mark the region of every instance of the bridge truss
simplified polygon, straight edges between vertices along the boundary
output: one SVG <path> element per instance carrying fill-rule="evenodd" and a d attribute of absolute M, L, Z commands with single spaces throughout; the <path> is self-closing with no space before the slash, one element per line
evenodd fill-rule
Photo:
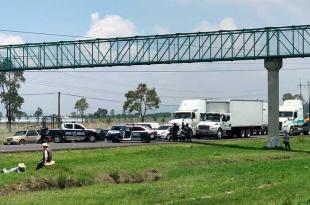
<path fill-rule="evenodd" d="M 92 67 L 123 66 L 159 64 L 205 62 L 247 60 L 251 60 L 271 58 L 285 58 L 310 57 L 310 25 L 300 25 L 302 26 L 272 27 L 226 31 L 187 33 L 182 33 L 162 35 L 141 36 L 103 39 L 91 39 L 42 43 L 32 43 L 13 45 L 0 46 L 0 61 L 9 61 L 4 66 L 0 67 L 0 71 L 54 69 Z"/>

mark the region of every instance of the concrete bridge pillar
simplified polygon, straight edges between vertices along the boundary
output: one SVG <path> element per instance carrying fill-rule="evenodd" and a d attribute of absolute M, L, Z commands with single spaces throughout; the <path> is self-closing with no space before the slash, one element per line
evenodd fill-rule
<path fill-rule="evenodd" d="M 279 71 L 282 67 L 282 58 L 269 58 L 264 60 L 264 65 L 268 72 L 268 138 L 267 147 L 270 148 L 280 147 L 279 130 Z"/>

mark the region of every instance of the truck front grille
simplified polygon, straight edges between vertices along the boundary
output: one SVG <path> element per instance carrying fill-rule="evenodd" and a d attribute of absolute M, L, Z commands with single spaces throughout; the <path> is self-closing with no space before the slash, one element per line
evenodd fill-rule
<path fill-rule="evenodd" d="M 199 124 L 198 129 L 209 130 L 210 128 L 210 126 L 206 125 L 200 125 Z"/>

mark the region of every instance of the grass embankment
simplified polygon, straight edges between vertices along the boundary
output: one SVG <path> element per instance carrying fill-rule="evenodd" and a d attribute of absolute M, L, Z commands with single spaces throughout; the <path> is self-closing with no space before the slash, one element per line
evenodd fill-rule
<path fill-rule="evenodd" d="M 310 137 L 295 137 L 291 142 L 294 151 L 274 150 L 267 150 L 263 148 L 266 140 L 246 140 L 216 141 L 197 144 L 192 143 L 144 146 L 120 148 L 74 151 L 63 151 L 53 152 L 56 163 L 55 168 L 46 168 L 39 171 L 34 171 L 36 160 L 42 156 L 38 153 L 0 154 L 0 167 L 12 167 L 22 160 L 28 166 L 27 173 L 17 174 L 0 175 L 0 188 L 4 196 L 0 196 L 0 204 L 51 204 L 55 205 L 72 204 L 198 204 L 306 204 L 310 204 Z M 10 190 L 15 194 L 7 195 Z"/>

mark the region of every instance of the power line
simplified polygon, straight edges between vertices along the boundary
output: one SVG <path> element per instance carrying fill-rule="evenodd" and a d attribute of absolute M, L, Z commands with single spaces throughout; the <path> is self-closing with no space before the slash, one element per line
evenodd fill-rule
<path fill-rule="evenodd" d="M 76 35 L 63 34 L 55 33 L 48 33 L 42 32 L 28 31 L 16 30 L 4 29 L 0 29 L 1 32 L 19 33 L 30 34 L 40 35 L 51 36 L 63 37 L 78 38 L 95 38 L 93 37 L 82 36 Z"/>
<path fill-rule="evenodd" d="M 18 95 L 25 96 L 36 96 L 45 95 L 49 95 L 58 94 L 55 92 L 52 92 L 48 93 L 22 93 Z"/>

